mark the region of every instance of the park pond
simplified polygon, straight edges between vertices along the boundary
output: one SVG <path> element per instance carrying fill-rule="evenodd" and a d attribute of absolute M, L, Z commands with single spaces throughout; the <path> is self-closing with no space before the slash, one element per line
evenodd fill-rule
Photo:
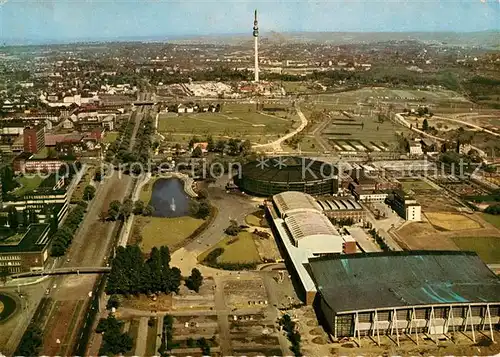
<path fill-rule="evenodd" d="M 0 323 L 8 319 L 15 311 L 17 307 L 17 304 L 14 298 L 8 295 L 4 294 L 0 294 Z"/>
<path fill-rule="evenodd" d="M 157 179 L 152 188 L 151 205 L 155 208 L 154 216 L 159 217 L 179 217 L 189 215 L 190 198 L 184 190 L 184 183 L 182 180 L 174 178 L 167 179 Z"/>

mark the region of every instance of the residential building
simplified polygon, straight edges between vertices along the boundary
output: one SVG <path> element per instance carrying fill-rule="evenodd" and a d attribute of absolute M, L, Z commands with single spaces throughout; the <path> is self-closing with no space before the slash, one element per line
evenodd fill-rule
<path fill-rule="evenodd" d="M 24 140 L 24 151 L 30 153 L 37 153 L 45 147 L 45 127 L 42 125 L 36 125 L 38 126 L 28 127 L 24 128 L 23 134 Z"/>

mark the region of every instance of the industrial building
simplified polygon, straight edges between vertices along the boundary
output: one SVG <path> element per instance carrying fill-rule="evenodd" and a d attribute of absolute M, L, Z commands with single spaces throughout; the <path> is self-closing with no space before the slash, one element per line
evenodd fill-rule
<path fill-rule="evenodd" d="M 380 335 L 390 335 L 399 345 L 399 337 L 405 333 L 418 343 L 419 334 L 442 335 L 454 331 L 471 331 L 475 341 L 475 330 L 489 330 L 493 340 L 493 329 L 497 328 L 500 321 L 500 279 L 480 259 L 475 253 L 458 251 L 400 251 L 402 252 L 366 253 L 315 258 L 310 258 L 307 266 L 318 292 L 315 302 L 316 307 L 321 310 L 330 331 L 335 338 L 355 337 L 361 345 L 361 337 L 370 336 L 380 344 Z"/>
<path fill-rule="evenodd" d="M 266 201 L 266 216 L 271 224 L 271 228 L 288 267 L 299 287 L 298 292 L 307 304 L 312 304 L 316 294 L 316 288 L 304 265 L 308 262 L 309 258 L 334 254 L 353 253 L 357 250 L 356 242 L 349 234 L 340 234 L 325 215 L 322 208 L 313 197 L 305 193 L 290 191 L 274 195 L 271 201 Z"/>
<path fill-rule="evenodd" d="M 24 234 L 16 234 L 0 241 L 0 268 L 6 267 L 10 273 L 17 273 L 43 269 L 46 262 L 49 256 L 50 232 L 50 224 L 31 224 Z"/>
<path fill-rule="evenodd" d="M 403 218 L 408 221 L 421 221 L 421 207 L 414 198 L 408 195 L 402 190 L 395 190 L 389 198 L 389 202 L 392 208 Z"/>
<path fill-rule="evenodd" d="M 291 191 L 295 191 L 302 192 L 314 195 L 320 195 L 337 194 L 339 187 L 339 180 L 338 171 L 336 167 L 328 163 L 301 157 L 285 157 L 263 158 L 260 160 L 250 162 L 242 166 L 240 174 L 234 178 L 234 182 L 243 192 L 254 195 L 268 197 L 282 192 Z"/>

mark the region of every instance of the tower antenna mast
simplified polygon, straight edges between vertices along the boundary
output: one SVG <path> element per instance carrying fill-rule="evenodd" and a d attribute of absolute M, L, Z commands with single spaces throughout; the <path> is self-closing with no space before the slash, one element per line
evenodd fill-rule
<path fill-rule="evenodd" d="M 257 10 L 255 10 L 254 15 L 253 38 L 254 36 L 254 58 L 254 82 L 258 83 L 259 81 L 259 72 L 258 51 L 258 42 L 259 32 L 257 14 Z"/>

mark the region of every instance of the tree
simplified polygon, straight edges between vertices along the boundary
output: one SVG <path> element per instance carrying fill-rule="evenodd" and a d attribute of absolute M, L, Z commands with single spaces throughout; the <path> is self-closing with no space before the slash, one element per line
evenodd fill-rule
<path fill-rule="evenodd" d="M 133 212 L 135 215 L 140 215 L 143 213 L 145 206 L 144 202 L 141 200 L 137 200 L 139 201 L 135 201 L 134 205 Z"/>
<path fill-rule="evenodd" d="M 242 142 L 241 147 L 241 154 L 245 156 L 251 153 L 251 149 L 252 147 L 251 142 L 248 140 L 246 140 Z"/>
<path fill-rule="evenodd" d="M 200 202 L 197 213 L 196 214 L 196 218 L 205 219 L 210 215 L 211 209 L 210 205 L 207 200 L 204 200 Z"/>
<path fill-rule="evenodd" d="M 500 204 L 492 204 L 494 205 L 490 205 L 483 211 L 486 213 L 494 215 L 500 215 Z"/>
<path fill-rule="evenodd" d="M 153 206 L 152 205 L 148 205 L 144 208 L 143 213 L 143 215 L 146 216 L 152 216 L 154 214 L 155 210 Z"/>
<path fill-rule="evenodd" d="M 197 217 L 200 208 L 200 204 L 198 201 L 194 200 L 190 200 L 189 203 L 189 211 L 191 216 L 193 217 Z"/>
<path fill-rule="evenodd" d="M 235 220 L 231 220 L 230 223 L 229 228 L 228 226 L 225 230 L 225 233 L 228 235 L 234 236 L 238 235 L 241 231 L 241 229 Z"/>
<path fill-rule="evenodd" d="M 170 270 L 169 288 L 169 292 L 170 291 L 178 293 L 181 282 L 182 277 L 180 269 L 176 267 L 172 267 Z"/>
<path fill-rule="evenodd" d="M 193 149 L 191 156 L 194 158 L 201 158 L 203 155 L 202 148 L 201 150 L 200 144 Z"/>
<path fill-rule="evenodd" d="M 42 345 L 43 340 L 43 336 L 42 332 L 40 328 L 32 324 L 31 323 L 28 327 L 21 340 L 14 355 L 19 356 L 38 356 Z"/>
<path fill-rule="evenodd" d="M 112 295 L 111 295 L 107 303 L 106 308 L 106 309 L 110 310 L 114 308 L 117 309 L 120 305 L 120 300 L 118 296 L 114 294 Z"/>
<path fill-rule="evenodd" d="M 87 185 L 84 190 L 83 195 L 83 199 L 87 201 L 88 201 L 92 200 L 95 195 L 96 191 L 95 187 L 90 185 Z"/>
<path fill-rule="evenodd" d="M 97 169 L 94 176 L 94 181 L 100 182 L 102 179 L 102 173 L 101 169 Z"/>
<path fill-rule="evenodd" d="M 128 219 L 128 217 L 132 214 L 133 210 L 133 204 L 132 200 L 128 199 L 126 200 L 125 200 L 120 210 L 120 214 L 123 219 L 124 220 Z"/>
<path fill-rule="evenodd" d="M 226 141 L 224 140 L 218 140 L 215 146 L 215 147 L 214 151 L 220 153 L 224 153 L 226 146 Z"/>
<path fill-rule="evenodd" d="M 193 290 L 198 293 L 203 281 L 203 277 L 201 273 L 197 268 L 193 268 L 190 276 L 186 279 L 185 284 L 190 290 Z"/>
<path fill-rule="evenodd" d="M 8 209 L 8 222 L 9 226 L 12 230 L 16 231 L 19 225 L 18 214 L 17 209 L 13 206 L 9 206 Z"/>
<path fill-rule="evenodd" d="M 215 144 L 212 136 L 210 134 L 207 138 L 207 150 L 208 152 L 212 152 L 215 151 Z"/>
<path fill-rule="evenodd" d="M 423 122 L 422 129 L 423 131 L 427 131 L 429 130 L 429 126 L 427 118 L 426 120 L 425 118 Z"/>
<path fill-rule="evenodd" d="M 114 221 L 119 217 L 121 210 L 121 204 L 119 201 L 115 200 L 110 203 L 107 216 L 108 219 Z"/>
<path fill-rule="evenodd" d="M 99 355 L 110 355 L 123 354 L 131 350 L 133 346 L 133 341 L 131 337 L 126 333 L 122 333 L 121 330 L 123 323 L 115 318 L 111 313 L 106 319 L 102 319 L 100 320 L 96 329 L 96 333 L 103 333 L 103 342 L 99 351 Z"/>

